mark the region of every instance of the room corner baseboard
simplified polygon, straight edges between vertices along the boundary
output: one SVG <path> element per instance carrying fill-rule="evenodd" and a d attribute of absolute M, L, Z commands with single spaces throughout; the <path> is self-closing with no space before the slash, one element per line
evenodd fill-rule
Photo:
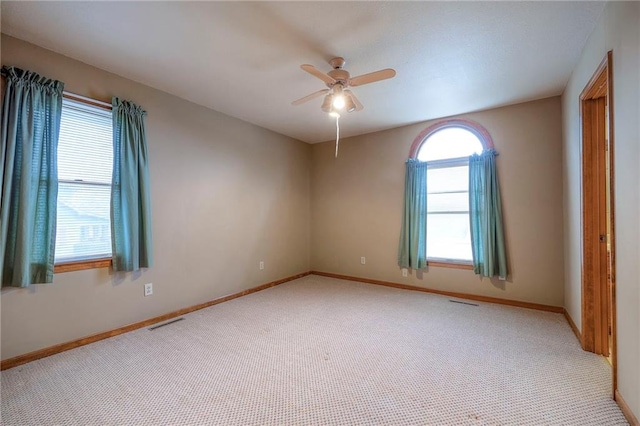
<path fill-rule="evenodd" d="M 105 339 L 171 319 L 180 316 L 202 309 L 275 286 L 290 281 L 307 276 L 310 272 L 302 273 L 271 282 L 236 293 L 222 297 L 203 303 L 184 308 L 152 318 L 131 324 L 112 330 L 96 334 L 64 343 L 45 348 L 4 360 L 0 361 L 0 370 L 5 370 L 30 362 Z"/>
<path fill-rule="evenodd" d="M 563 313 L 580 344 L 582 348 L 583 344 L 582 339 L 582 335 L 575 323 L 566 309 L 567 308 L 563 308 Z"/>
<path fill-rule="evenodd" d="M 614 398 L 624 415 L 627 420 L 631 426 L 640 426 L 638 419 L 631 410 L 624 399 L 621 395 L 618 390 L 615 389 Z"/>
<path fill-rule="evenodd" d="M 483 302 L 499 304 L 558 313 L 562 313 L 565 308 L 562 307 L 519 301 L 471 294 L 445 291 L 385 281 L 343 275 L 317 271 L 311 271 L 311 274 L 328 277 L 384 286 L 408 290 L 426 292 L 446 296 Z"/>

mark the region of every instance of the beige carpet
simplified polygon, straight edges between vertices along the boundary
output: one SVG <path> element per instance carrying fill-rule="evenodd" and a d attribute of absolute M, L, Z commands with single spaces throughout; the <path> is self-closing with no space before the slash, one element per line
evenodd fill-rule
<path fill-rule="evenodd" d="M 610 369 L 605 359 L 582 351 L 562 315 L 489 304 L 472 306 L 450 302 L 447 297 L 314 276 L 310 276 L 187 315 L 184 320 L 152 331 L 142 329 L 2 372 L 2 425 L 506 425 L 619 425 L 628 424 L 610 395 Z"/>

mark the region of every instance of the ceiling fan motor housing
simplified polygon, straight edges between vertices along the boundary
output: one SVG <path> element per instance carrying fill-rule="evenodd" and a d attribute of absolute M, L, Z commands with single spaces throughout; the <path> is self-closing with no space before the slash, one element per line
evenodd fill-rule
<path fill-rule="evenodd" d="M 347 87 L 350 76 L 349 72 L 343 69 L 346 62 L 343 57 L 336 57 L 329 61 L 329 64 L 332 66 L 333 70 L 329 71 L 327 74 L 343 86 Z M 332 87 L 334 84 L 327 84 L 328 87 Z"/>
<path fill-rule="evenodd" d="M 345 70 L 339 69 L 335 69 L 333 70 L 328 72 L 327 74 L 335 80 L 340 83 L 344 86 L 347 86 L 347 83 L 350 77 L 350 73 Z"/>

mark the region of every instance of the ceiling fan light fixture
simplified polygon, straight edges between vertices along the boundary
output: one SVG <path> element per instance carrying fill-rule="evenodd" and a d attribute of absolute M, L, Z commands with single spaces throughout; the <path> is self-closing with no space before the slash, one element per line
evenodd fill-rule
<path fill-rule="evenodd" d="M 322 111 L 329 113 L 331 112 L 333 105 L 333 94 L 327 94 L 324 99 L 321 107 Z"/>
<path fill-rule="evenodd" d="M 355 110 L 356 108 L 356 106 L 351 96 L 349 95 L 345 96 L 344 95 L 345 101 L 344 110 L 349 113 Z"/>
<path fill-rule="evenodd" d="M 343 93 L 343 89 L 342 85 L 338 83 L 334 85 L 333 90 L 333 107 L 340 110 L 344 108 L 345 106 L 345 97 Z"/>
<path fill-rule="evenodd" d="M 333 103 L 333 107 L 335 107 L 337 109 L 343 109 L 345 106 L 345 100 L 344 95 L 341 94 L 339 95 L 334 96 Z"/>

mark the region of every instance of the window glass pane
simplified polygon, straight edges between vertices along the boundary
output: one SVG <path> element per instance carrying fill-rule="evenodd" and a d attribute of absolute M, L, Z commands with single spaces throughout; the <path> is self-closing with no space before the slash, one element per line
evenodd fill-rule
<path fill-rule="evenodd" d="M 59 180 L 79 180 L 106 183 L 110 184 L 113 164 L 112 157 L 112 116 L 110 111 L 104 110 L 65 100 L 61 118 L 58 157 Z"/>
<path fill-rule="evenodd" d="M 418 154 L 418 159 L 422 161 L 430 161 L 454 158 L 467 157 L 475 153 L 481 153 L 483 150 L 483 146 L 480 140 L 470 131 L 459 127 L 449 127 L 437 131 L 427 138 L 422 144 Z"/>
<path fill-rule="evenodd" d="M 469 179 L 468 174 L 468 165 L 463 166 L 442 168 L 427 169 L 427 189 L 429 194 L 435 193 L 457 191 L 468 191 L 468 183 Z"/>
<path fill-rule="evenodd" d="M 110 208 L 110 186 L 69 183 L 60 183 L 58 191 L 58 210 L 56 244 L 56 260 L 63 261 L 86 258 L 105 257 L 110 257 L 111 253 Z"/>
<path fill-rule="evenodd" d="M 472 257 L 468 214 L 427 214 L 427 257 L 432 258 L 471 261 Z"/>
<path fill-rule="evenodd" d="M 58 145 L 58 169 L 59 173 L 58 204 L 55 262 L 111 257 L 110 205 L 111 179 L 113 159 L 112 136 L 112 118 L 111 111 L 64 99 L 62 111 L 60 135 Z"/>
<path fill-rule="evenodd" d="M 429 194 L 427 198 L 427 213 L 440 212 L 468 212 L 468 205 L 469 207 L 468 199 L 469 197 L 468 192 L 463 192 L 459 193 L 447 193 Z"/>

